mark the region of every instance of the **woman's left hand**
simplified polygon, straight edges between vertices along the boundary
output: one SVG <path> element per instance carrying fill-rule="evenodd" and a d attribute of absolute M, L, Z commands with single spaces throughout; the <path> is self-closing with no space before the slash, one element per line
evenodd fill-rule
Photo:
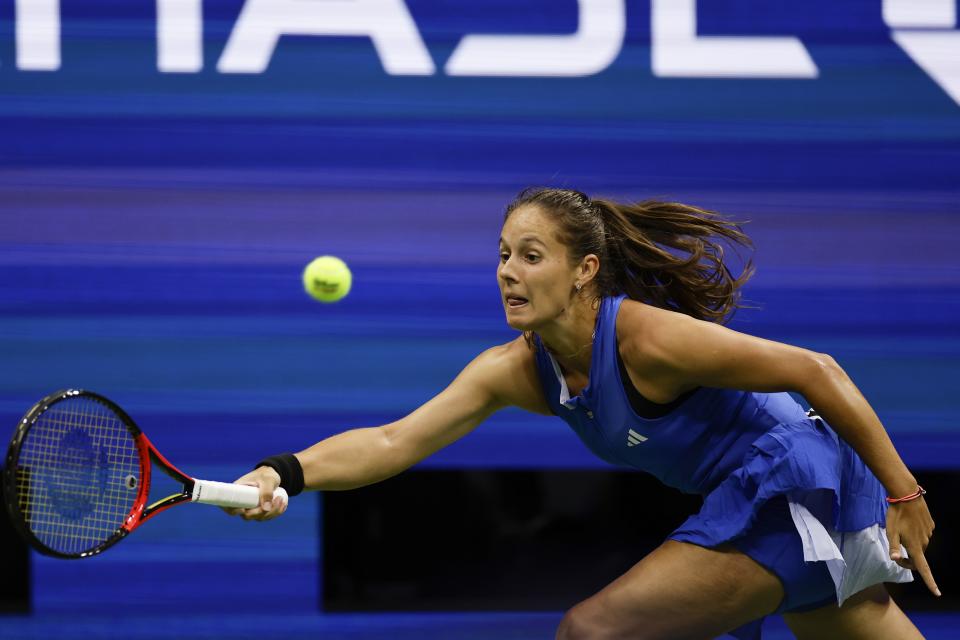
<path fill-rule="evenodd" d="M 891 504 L 888 510 L 886 531 L 888 536 L 891 559 L 901 567 L 919 572 L 928 589 L 936 596 L 941 595 L 925 557 L 924 552 L 928 544 L 935 526 L 934 522 L 924 499 L 921 497 L 914 500 Z M 908 557 L 904 557 L 901 550 L 901 543 L 906 549 Z"/>

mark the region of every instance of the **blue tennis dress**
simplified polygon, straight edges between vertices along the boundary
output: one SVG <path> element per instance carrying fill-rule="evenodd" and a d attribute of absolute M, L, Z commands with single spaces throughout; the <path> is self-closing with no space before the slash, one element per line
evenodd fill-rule
<path fill-rule="evenodd" d="M 890 561 L 884 527 L 886 508 L 884 488 L 851 447 L 819 418 L 809 416 L 788 393 L 764 393 L 701 387 L 665 416 L 655 419 L 639 417 L 630 405 L 617 362 L 616 317 L 625 296 L 603 298 L 598 314 L 588 386 L 577 396 L 571 398 L 558 363 L 537 338 L 536 362 L 544 393 L 553 412 L 567 422 L 591 451 L 609 463 L 649 472 L 668 486 L 705 497 L 701 511 L 687 519 L 669 538 L 710 548 L 748 535 L 760 509 L 775 498 L 786 501 L 803 550 L 804 562 L 824 562 L 835 587 L 837 603 L 869 586 L 883 582 L 911 582 L 913 574 Z M 742 640 L 759 638 L 760 620 L 732 632 Z M 781 575 L 788 597 L 792 588 Z"/>

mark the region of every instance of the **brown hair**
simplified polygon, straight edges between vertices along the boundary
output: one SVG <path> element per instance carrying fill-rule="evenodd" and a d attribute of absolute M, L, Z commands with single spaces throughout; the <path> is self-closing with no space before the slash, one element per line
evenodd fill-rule
<path fill-rule="evenodd" d="M 654 200 L 625 204 L 603 199 L 592 199 L 578 191 L 550 188 L 531 188 L 523 191 L 506 208 L 505 219 L 522 206 L 535 206 L 552 217 L 558 225 L 558 239 L 567 246 L 572 264 L 578 264 L 585 255 L 594 254 L 600 259 L 600 269 L 594 281 L 597 295 L 608 296 L 624 293 L 630 298 L 663 308 L 678 311 L 699 319 L 725 323 L 741 305 L 741 288 L 754 273 L 752 259 L 748 258 L 739 277 L 735 278 L 724 261 L 724 240 L 735 249 L 752 249 L 752 242 L 737 223 L 724 219 L 719 213 L 684 204 Z"/>

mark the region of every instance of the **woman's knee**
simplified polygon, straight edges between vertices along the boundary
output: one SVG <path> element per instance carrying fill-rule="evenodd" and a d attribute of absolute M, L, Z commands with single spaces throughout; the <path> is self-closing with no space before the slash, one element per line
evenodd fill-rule
<path fill-rule="evenodd" d="M 656 640 L 661 637 L 656 631 L 653 625 L 636 624 L 636 619 L 629 621 L 615 620 L 599 611 L 589 600 L 577 605 L 566 612 L 557 629 L 556 640 L 622 640 L 628 638 L 632 640 Z"/>
<path fill-rule="evenodd" d="M 573 640 L 596 639 L 610 637 L 602 632 L 597 615 L 591 614 L 589 605 L 581 603 L 568 610 L 563 617 L 557 630 L 556 640 Z"/>

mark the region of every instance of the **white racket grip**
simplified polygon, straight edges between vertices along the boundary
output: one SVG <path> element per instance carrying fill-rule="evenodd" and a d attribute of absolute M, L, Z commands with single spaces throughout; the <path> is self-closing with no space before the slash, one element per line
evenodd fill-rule
<path fill-rule="evenodd" d="M 259 489 L 253 486 L 195 479 L 191 500 L 195 502 L 223 507 L 250 509 L 259 505 Z M 274 491 L 274 499 L 281 498 L 284 502 L 288 502 L 288 494 L 281 486 Z"/>

